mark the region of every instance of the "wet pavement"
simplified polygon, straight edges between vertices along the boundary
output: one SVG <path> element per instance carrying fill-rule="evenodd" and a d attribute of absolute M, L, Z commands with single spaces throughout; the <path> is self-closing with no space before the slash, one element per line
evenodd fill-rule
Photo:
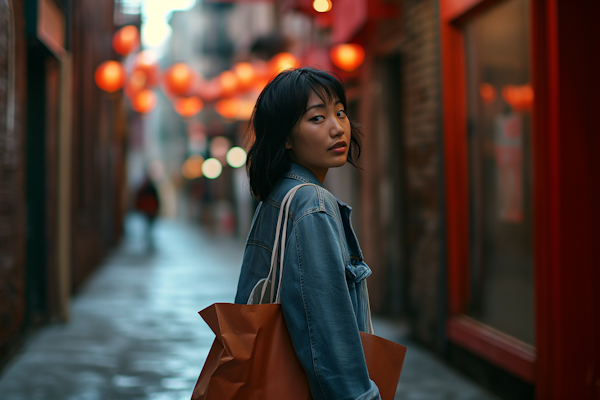
<path fill-rule="evenodd" d="M 55 324 L 43 328 L 29 339 L 23 349 L 0 374 L 0 400 L 188 400 L 214 338 L 215 337 L 196 312 L 215 302 L 231 302 L 234 296 L 243 248 L 242 240 L 206 233 L 198 228 L 173 221 L 160 221 L 155 232 L 156 248 L 149 252 L 144 242 L 143 222 L 134 215 L 128 219 L 127 229 L 128 235 L 90 280 L 82 292 L 73 299 L 71 321 L 66 324 Z M 396 399 L 492 400 L 496 399 L 445 365 L 426 351 L 405 339 L 400 325 L 385 320 L 375 320 L 375 333 L 409 347 Z"/>

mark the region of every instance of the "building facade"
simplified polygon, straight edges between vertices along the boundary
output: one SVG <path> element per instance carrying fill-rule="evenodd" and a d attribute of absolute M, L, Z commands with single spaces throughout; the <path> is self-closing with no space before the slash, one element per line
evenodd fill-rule
<path fill-rule="evenodd" d="M 362 123 L 366 134 L 361 173 L 349 181 L 359 194 L 358 211 L 353 217 L 367 262 L 374 271 L 369 283 L 373 308 L 376 313 L 408 318 L 414 337 L 504 399 L 597 399 L 600 395 L 598 338 L 600 301 L 595 287 L 600 283 L 594 246 L 598 241 L 598 212 L 593 205 L 599 200 L 599 163 L 593 155 L 598 143 L 598 121 L 593 111 L 597 106 L 599 53 L 590 45 L 600 43 L 592 18 L 599 13 L 597 3 L 532 0 L 470 0 L 334 1 L 328 18 L 313 12 L 310 1 L 280 1 L 281 12 L 307 17 L 304 47 L 321 47 L 310 54 L 326 52 L 337 43 L 359 43 L 366 51 L 366 59 L 358 70 L 349 74 L 330 65 L 321 65 L 339 74 L 347 84 L 350 116 Z"/>
<path fill-rule="evenodd" d="M 0 120 L 1 164 L 0 197 L 2 217 L 2 239 L 0 249 L 3 264 L 0 289 L 0 366 L 4 364 L 19 347 L 28 332 L 45 323 L 69 319 L 69 298 L 85 281 L 107 250 L 117 242 L 122 230 L 125 124 L 119 98 L 111 98 L 103 94 L 94 84 L 94 70 L 101 61 L 114 57 L 110 42 L 102 39 L 113 35 L 114 3 L 105 1 L 3 0 L 0 4 Z"/>

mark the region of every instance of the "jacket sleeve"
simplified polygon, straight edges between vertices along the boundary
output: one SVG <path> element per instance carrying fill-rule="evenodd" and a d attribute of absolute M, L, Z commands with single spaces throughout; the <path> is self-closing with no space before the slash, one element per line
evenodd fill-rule
<path fill-rule="evenodd" d="M 287 242 L 285 256 L 281 292 L 281 301 L 284 317 L 297 355 L 307 375 L 313 400 L 380 400 L 379 389 L 369 378 L 355 315 L 348 290 L 345 273 L 345 252 L 339 225 L 334 217 L 324 212 L 314 212 L 300 218 L 296 223 Z"/>

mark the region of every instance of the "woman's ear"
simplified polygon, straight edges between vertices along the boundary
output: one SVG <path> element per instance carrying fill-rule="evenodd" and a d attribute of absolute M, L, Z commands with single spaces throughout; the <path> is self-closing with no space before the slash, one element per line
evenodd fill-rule
<path fill-rule="evenodd" d="M 290 137 L 289 137 L 286 139 L 285 148 L 289 150 L 290 149 L 292 149 L 292 142 Z"/>

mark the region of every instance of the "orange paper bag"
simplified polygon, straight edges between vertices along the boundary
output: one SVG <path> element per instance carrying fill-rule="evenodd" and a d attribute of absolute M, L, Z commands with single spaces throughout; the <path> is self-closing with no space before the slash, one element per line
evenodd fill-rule
<path fill-rule="evenodd" d="M 224 303 L 215 303 L 199 313 L 216 335 L 215 339 L 194 390 L 191 400 L 311 400 L 311 396 L 307 379 L 295 353 L 283 316 L 280 304 L 243 305 Z M 376 336 L 360 332 L 370 377 L 378 386 L 383 400 L 393 400 L 406 352 L 405 347 Z"/>

